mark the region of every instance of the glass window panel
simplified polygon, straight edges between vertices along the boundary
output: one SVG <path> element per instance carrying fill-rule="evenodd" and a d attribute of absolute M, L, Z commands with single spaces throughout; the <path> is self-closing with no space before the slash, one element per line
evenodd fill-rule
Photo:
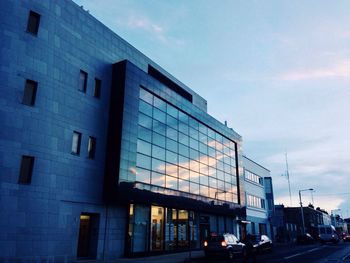
<path fill-rule="evenodd" d="M 179 111 L 179 120 L 186 124 L 188 124 L 188 119 L 189 119 L 188 115 L 184 113 L 181 111 Z"/>
<path fill-rule="evenodd" d="M 224 146 L 224 153 L 227 155 L 231 154 L 230 153 L 230 149 L 228 147 Z"/>
<path fill-rule="evenodd" d="M 178 181 L 179 185 L 179 190 L 185 192 L 189 192 L 190 190 L 190 185 L 189 181 L 179 179 Z"/>
<path fill-rule="evenodd" d="M 208 148 L 206 144 L 200 143 L 199 144 L 199 148 L 200 152 L 206 155 L 208 154 Z"/>
<path fill-rule="evenodd" d="M 216 175 L 217 173 L 217 178 L 220 180 L 224 180 L 224 172 L 220 170 L 217 170 Z"/>
<path fill-rule="evenodd" d="M 209 173 L 209 169 L 207 165 L 205 164 L 200 163 L 200 173 L 206 175 L 210 174 Z"/>
<path fill-rule="evenodd" d="M 230 164 L 230 157 L 226 156 L 228 155 L 223 155 L 222 161 L 226 164 Z"/>
<path fill-rule="evenodd" d="M 223 150 L 223 146 L 220 142 L 216 141 L 216 150 L 222 152 Z"/>
<path fill-rule="evenodd" d="M 177 130 L 174 129 L 170 127 L 167 127 L 166 135 L 167 137 L 172 139 L 176 141 L 178 140 L 178 134 Z"/>
<path fill-rule="evenodd" d="M 190 117 L 189 119 L 189 123 L 191 127 L 197 130 L 198 130 L 198 122 L 194 119 Z"/>
<path fill-rule="evenodd" d="M 148 170 L 140 168 L 137 168 L 136 177 L 136 181 L 137 181 L 149 184 L 151 183 L 151 172 Z"/>
<path fill-rule="evenodd" d="M 165 124 L 166 122 L 166 114 L 160 110 L 156 108 L 154 108 L 153 111 L 153 118 Z"/>
<path fill-rule="evenodd" d="M 199 172 L 199 162 L 192 160 L 190 162 L 190 168 L 192 171 Z"/>
<path fill-rule="evenodd" d="M 190 192 L 193 194 L 199 194 L 199 184 L 194 183 L 190 182 Z"/>
<path fill-rule="evenodd" d="M 199 141 L 206 145 L 207 145 L 208 141 L 208 139 L 207 135 L 203 134 L 204 133 L 199 133 Z"/>
<path fill-rule="evenodd" d="M 188 135 L 189 135 L 189 128 L 187 124 L 180 122 L 179 123 L 179 131 L 180 131 L 185 134 Z"/>
<path fill-rule="evenodd" d="M 193 160 L 199 160 L 199 152 L 197 150 L 191 149 L 190 150 L 190 158 Z"/>
<path fill-rule="evenodd" d="M 198 131 L 191 127 L 190 126 L 189 131 L 190 137 L 196 140 L 198 140 L 199 134 L 198 136 Z"/>
<path fill-rule="evenodd" d="M 142 153 L 146 155 L 151 155 L 151 144 L 146 142 L 142 140 L 138 140 L 137 143 L 137 152 Z"/>
<path fill-rule="evenodd" d="M 178 119 L 178 110 L 174 107 L 169 104 L 167 104 L 167 113 L 177 119 Z"/>
<path fill-rule="evenodd" d="M 156 120 L 153 120 L 153 130 L 162 135 L 166 135 L 166 125 Z"/>
<path fill-rule="evenodd" d="M 149 142 L 151 142 L 152 134 L 151 130 L 145 128 L 141 126 L 138 126 L 138 136 L 139 138 Z"/>
<path fill-rule="evenodd" d="M 166 174 L 174 177 L 178 177 L 178 166 L 170 163 L 166 163 Z"/>
<path fill-rule="evenodd" d="M 217 179 L 213 177 L 209 177 L 209 185 L 212 189 L 213 188 L 217 189 Z"/>
<path fill-rule="evenodd" d="M 156 172 L 152 172 L 151 183 L 153 185 L 164 187 L 165 187 L 165 176 L 166 175 L 162 174 Z"/>
<path fill-rule="evenodd" d="M 230 173 L 232 176 L 236 176 L 236 167 L 231 166 Z"/>
<path fill-rule="evenodd" d="M 200 195 L 204 196 L 208 196 L 209 194 L 209 190 L 207 186 L 200 185 Z"/>
<path fill-rule="evenodd" d="M 166 124 L 171 127 L 177 130 L 178 128 L 178 120 L 175 118 L 169 115 L 167 115 L 166 120 Z"/>
<path fill-rule="evenodd" d="M 214 148 L 210 147 L 208 147 L 208 155 L 211 157 L 216 158 L 216 152 Z"/>
<path fill-rule="evenodd" d="M 222 161 L 217 160 L 217 169 L 222 170 L 224 170 L 224 165 Z"/>
<path fill-rule="evenodd" d="M 185 157 L 189 157 L 189 147 L 186 146 L 182 144 L 177 145 L 179 146 L 179 154 L 185 156 Z"/>
<path fill-rule="evenodd" d="M 177 164 L 178 162 L 178 156 L 177 154 L 167 150 L 166 153 L 166 161 L 173 164 Z"/>
<path fill-rule="evenodd" d="M 190 171 L 190 181 L 193 182 L 199 183 L 200 175 L 198 172 Z"/>
<path fill-rule="evenodd" d="M 218 184 L 218 188 L 220 191 L 224 191 L 225 189 L 225 185 L 223 181 L 219 180 L 216 182 L 218 182 L 217 186 Z"/>
<path fill-rule="evenodd" d="M 166 176 L 166 188 L 172 189 L 174 190 L 178 190 L 178 179 L 170 176 Z"/>
<path fill-rule="evenodd" d="M 226 173 L 224 174 L 225 180 L 225 182 L 227 182 L 231 183 L 232 179 L 232 178 L 231 174 Z"/>
<path fill-rule="evenodd" d="M 189 137 L 186 135 L 180 132 L 179 133 L 179 142 L 185 145 L 189 146 Z"/>
<path fill-rule="evenodd" d="M 157 159 L 152 158 L 152 170 L 160 173 L 165 173 L 165 162 Z"/>
<path fill-rule="evenodd" d="M 149 104 L 141 100 L 139 102 L 139 111 L 143 113 L 144 114 L 148 115 L 148 116 L 152 117 L 152 106 Z"/>
<path fill-rule="evenodd" d="M 215 138 L 218 142 L 223 143 L 223 138 L 221 134 L 217 133 L 215 133 Z"/>
<path fill-rule="evenodd" d="M 207 126 L 203 125 L 204 124 L 199 123 L 199 130 L 202 134 L 207 135 L 208 131 L 208 130 Z"/>
<path fill-rule="evenodd" d="M 216 200 L 216 194 L 218 190 L 215 188 L 213 188 L 209 187 L 209 197 L 211 198 L 215 198 Z"/>
<path fill-rule="evenodd" d="M 226 173 L 230 173 L 230 169 L 231 171 L 230 166 L 231 165 L 226 164 L 224 164 L 224 170 Z"/>
<path fill-rule="evenodd" d="M 154 145 L 152 145 L 152 157 L 162 160 L 165 160 L 165 149 L 161 147 Z"/>
<path fill-rule="evenodd" d="M 167 137 L 166 142 L 166 147 L 167 149 L 172 151 L 176 153 L 178 152 L 177 146 L 178 148 L 178 143 L 175 141 L 171 139 L 168 139 Z"/>
<path fill-rule="evenodd" d="M 153 144 L 160 146 L 164 148 L 165 148 L 165 144 L 166 140 L 165 137 L 159 134 L 153 132 L 152 136 L 152 140 Z"/>
<path fill-rule="evenodd" d="M 149 103 L 149 104 L 153 104 L 153 95 L 147 91 L 141 88 L 140 91 L 140 98 L 145 101 Z"/>
<path fill-rule="evenodd" d="M 151 158 L 148 156 L 141 154 L 137 154 L 136 163 L 137 166 L 140 167 L 147 169 L 151 169 Z"/>
<path fill-rule="evenodd" d="M 215 131 L 209 128 L 208 129 L 208 136 L 212 138 L 213 139 L 215 139 Z"/>
<path fill-rule="evenodd" d="M 187 180 L 191 179 L 190 178 L 190 171 L 187 169 L 180 167 L 178 168 L 179 174 L 179 178 Z"/>
<path fill-rule="evenodd" d="M 208 175 L 211 176 L 216 177 L 216 169 L 212 167 L 209 166 L 208 169 Z"/>
<path fill-rule="evenodd" d="M 212 157 L 208 157 L 208 165 L 213 167 L 216 168 L 216 159 Z"/>
<path fill-rule="evenodd" d="M 159 98 L 155 96 L 153 102 L 154 107 L 155 107 L 163 111 L 164 112 L 166 112 L 166 103 L 162 100 Z"/>
<path fill-rule="evenodd" d="M 138 123 L 142 126 L 147 128 L 152 129 L 152 118 L 151 118 L 148 116 L 141 113 L 140 112 L 139 117 Z"/>
<path fill-rule="evenodd" d="M 200 155 L 199 159 L 201 163 L 208 165 L 208 156 L 206 155 L 202 155 L 204 154 Z"/>
<path fill-rule="evenodd" d="M 189 169 L 189 165 L 190 163 L 189 158 L 179 155 L 179 165 L 185 168 Z"/>
<path fill-rule="evenodd" d="M 198 141 L 191 138 L 190 139 L 190 147 L 196 150 L 198 150 L 199 146 L 198 143 L 199 145 Z"/>
<path fill-rule="evenodd" d="M 201 174 L 199 178 L 200 180 L 200 184 L 203 185 L 208 186 L 209 182 L 209 180 L 208 176 L 202 175 Z"/>

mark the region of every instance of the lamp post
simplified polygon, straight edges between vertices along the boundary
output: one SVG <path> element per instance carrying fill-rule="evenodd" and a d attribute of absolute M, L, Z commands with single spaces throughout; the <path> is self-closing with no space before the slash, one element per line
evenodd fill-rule
<path fill-rule="evenodd" d="M 299 190 L 299 198 L 301 210 L 302 226 L 302 234 L 305 234 L 305 225 L 304 218 L 303 209 L 301 197 L 301 192 L 306 191 L 312 191 L 315 189 L 310 188 L 309 189 L 305 189 Z"/>

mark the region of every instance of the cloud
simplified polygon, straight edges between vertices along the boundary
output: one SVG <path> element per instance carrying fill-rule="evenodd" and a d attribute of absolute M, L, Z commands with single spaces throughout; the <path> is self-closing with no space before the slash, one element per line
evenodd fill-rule
<path fill-rule="evenodd" d="M 285 73 L 284 73 L 277 78 L 281 80 L 292 81 L 312 80 L 319 79 L 338 79 L 340 78 L 345 79 L 349 79 L 350 77 L 350 60 L 344 60 L 332 65 L 327 67 L 321 68 L 309 69 L 293 71 Z"/>

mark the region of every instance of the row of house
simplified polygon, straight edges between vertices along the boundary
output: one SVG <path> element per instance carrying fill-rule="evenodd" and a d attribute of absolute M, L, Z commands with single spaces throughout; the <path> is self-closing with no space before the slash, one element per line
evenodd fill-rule
<path fill-rule="evenodd" d="M 347 220 L 342 218 L 337 214 L 330 214 L 326 211 L 318 207 L 316 209 L 311 203 L 307 206 L 302 208 L 300 207 L 286 207 L 283 205 L 275 205 L 275 211 L 273 219 L 273 224 L 276 228 L 275 237 L 275 241 L 284 242 L 288 242 L 295 241 L 300 234 L 304 233 L 308 233 L 317 239 L 319 234 L 318 225 L 333 225 L 337 231 L 340 236 L 344 234 L 348 233 L 348 225 Z M 303 209 L 304 222 L 302 222 L 302 218 L 301 209 Z M 303 231 L 303 224 L 305 228 Z"/>
<path fill-rule="evenodd" d="M 32 0 L 22 1 L 2 0 L 0 6 L 0 49 L 1 53 L 0 84 L 0 116 L 2 128 L 0 132 L 0 261 L 69 262 L 79 259 L 111 260 L 119 257 L 161 253 L 201 248 L 204 239 L 212 232 L 231 232 L 239 236 L 245 231 L 273 236 L 276 229 L 271 223 L 274 209 L 272 181 L 269 170 L 242 155 L 242 137 L 231 128 L 212 117 L 207 111 L 207 101 L 98 21 L 86 11 L 69 0 L 54 0 L 50 1 Z"/>

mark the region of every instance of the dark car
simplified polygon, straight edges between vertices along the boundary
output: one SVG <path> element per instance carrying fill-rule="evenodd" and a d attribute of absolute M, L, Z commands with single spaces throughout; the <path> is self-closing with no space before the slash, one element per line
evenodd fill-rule
<path fill-rule="evenodd" d="M 316 242 L 316 241 L 309 233 L 305 233 L 305 234 L 297 236 L 297 244 L 303 245 L 304 244 L 312 244 Z"/>
<path fill-rule="evenodd" d="M 227 233 L 225 234 L 221 234 L 221 235 L 213 233 L 204 241 L 204 249 L 205 255 L 206 257 L 215 256 L 221 256 L 226 257 L 230 259 L 234 259 L 236 257 L 242 256 L 246 256 L 246 251 L 245 244 L 244 244 L 238 240 L 238 239 L 235 235 Z"/>
<path fill-rule="evenodd" d="M 252 240 L 254 245 L 253 245 L 257 253 L 261 253 L 267 251 L 272 251 L 273 245 L 273 244 L 270 238 L 266 235 L 252 235 Z"/>
<path fill-rule="evenodd" d="M 348 234 L 344 236 L 343 239 L 344 242 L 350 242 L 350 235 Z"/>

